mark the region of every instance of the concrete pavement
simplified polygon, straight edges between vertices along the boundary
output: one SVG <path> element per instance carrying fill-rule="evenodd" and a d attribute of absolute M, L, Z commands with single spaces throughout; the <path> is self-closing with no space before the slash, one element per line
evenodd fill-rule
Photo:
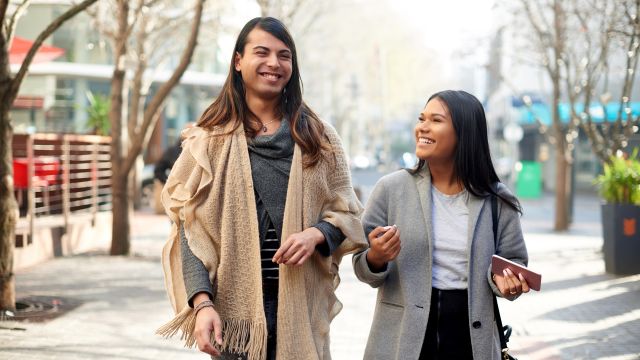
<path fill-rule="evenodd" d="M 155 329 L 172 316 L 163 287 L 159 257 L 169 226 L 167 218 L 144 212 L 136 212 L 133 224 L 133 257 L 112 257 L 94 254 L 55 259 L 16 274 L 18 298 L 30 295 L 51 295 L 80 300 L 81 305 L 56 319 L 41 323 L 0 322 L 0 359 L 208 359 L 196 350 L 183 348 L 179 340 L 166 340 L 154 335 Z M 567 234 L 553 234 L 550 230 L 552 212 L 548 211 L 550 201 L 548 197 L 541 200 L 524 201 L 525 213 L 522 219 L 530 255 L 530 267 L 543 273 L 542 291 L 528 294 L 514 302 L 500 301 L 504 322 L 515 327 L 510 345 L 513 354 L 521 359 L 640 359 L 640 276 L 614 276 L 605 274 L 601 250 L 602 245 L 598 201 L 594 196 L 577 199 L 576 223 Z M 369 330 L 376 292 L 356 280 L 353 274 L 350 259 L 346 258 L 341 269 L 342 282 L 337 293 L 345 307 L 332 324 L 332 353 L 335 360 L 361 359 Z M 21 328 L 26 330 L 10 330 L 6 328 Z"/>

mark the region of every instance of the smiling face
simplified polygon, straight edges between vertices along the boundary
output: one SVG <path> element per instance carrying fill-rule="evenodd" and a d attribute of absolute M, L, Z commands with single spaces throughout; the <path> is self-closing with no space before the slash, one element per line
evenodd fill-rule
<path fill-rule="evenodd" d="M 236 52 L 235 59 L 235 70 L 241 73 L 242 78 L 246 91 L 246 96 L 249 97 L 255 96 L 265 100 L 272 100 L 280 96 L 284 88 L 290 80 L 292 72 L 292 52 L 283 42 L 269 33 L 261 29 L 256 27 L 249 34 L 242 54 Z"/>
<path fill-rule="evenodd" d="M 444 102 L 437 97 L 428 102 L 426 106 L 419 116 L 419 121 L 416 125 L 414 130 L 416 142 L 416 155 L 419 159 L 427 161 L 431 163 L 438 163 L 449 162 L 453 165 L 457 143 L 457 136 L 455 131 L 450 113 Z"/>

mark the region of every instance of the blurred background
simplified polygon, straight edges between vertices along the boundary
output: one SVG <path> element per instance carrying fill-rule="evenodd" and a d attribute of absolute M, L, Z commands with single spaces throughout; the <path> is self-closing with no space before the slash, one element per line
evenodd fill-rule
<path fill-rule="evenodd" d="M 3 1 L 2 78 L 12 80 L 14 94 L 0 82 L 2 94 L 2 123 L 12 125 L 9 144 L 14 188 L 0 202 L 16 201 L 16 227 L 3 228 L 1 261 L 2 299 L 4 326 L 0 331 L 0 351 L 23 358 L 48 358 L 46 345 L 31 344 L 29 332 L 47 337 L 51 334 L 28 319 L 56 317 L 54 313 L 74 310 L 88 324 L 85 332 L 103 331 L 91 316 L 97 295 L 79 291 L 94 286 L 91 275 L 111 284 L 100 297 L 125 301 L 123 314 L 108 312 L 108 316 L 130 317 L 142 309 L 134 302 L 150 302 L 163 312 L 141 319 L 138 328 L 151 334 L 169 310 L 162 289 L 158 258 L 169 227 L 157 197 L 167 160 L 183 128 L 197 119 L 218 94 L 227 76 L 235 39 L 242 26 L 254 16 L 275 16 L 287 24 L 296 43 L 306 102 L 340 133 L 350 162 L 354 186 L 363 204 L 376 181 L 386 173 L 415 165 L 413 127 L 430 94 L 444 89 L 460 89 L 474 94 L 485 106 L 493 163 L 502 181 L 524 202 L 523 226 L 533 262 L 553 285 L 521 306 L 536 310 L 523 317 L 515 304 L 505 304 L 506 317 L 512 317 L 523 358 L 544 359 L 640 359 L 640 234 L 635 230 L 640 217 L 640 167 L 636 158 L 640 86 L 636 85 L 640 44 L 640 2 L 635 0 L 461 0 L 439 1 L 399 0 L 196 0 L 190 1 L 156 0 L 31 1 Z M 347 263 L 342 294 L 346 310 L 333 329 L 338 359 L 361 359 L 376 294 L 356 282 Z M 176 343 L 133 336 L 146 349 L 138 358 L 195 356 L 195 351 L 180 352 Z M 62 358 L 133 358 L 126 350 L 86 352 L 51 336 L 51 348 L 62 343 L 71 348 Z M 95 338 L 96 343 L 119 350 L 116 335 L 107 339 Z M 115 280 L 98 275 L 103 265 L 123 277 Z M 121 287 L 128 274 L 143 282 Z M 604 345 L 615 334 L 617 350 Z M 107 332 L 118 333 L 122 328 L 114 324 Z M 562 329 L 544 336 L 550 326 Z"/>

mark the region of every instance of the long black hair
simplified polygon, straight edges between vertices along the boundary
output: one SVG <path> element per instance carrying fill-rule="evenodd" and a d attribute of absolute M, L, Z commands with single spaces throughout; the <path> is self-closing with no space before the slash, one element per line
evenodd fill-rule
<path fill-rule="evenodd" d="M 486 116 L 482 105 L 476 97 L 464 91 L 445 90 L 434 94 L 428 99 L 427 103 L 436 98 L 443 102 L 448 109 L 457 138 L 457 143 L 454 155 L 455 174 L 469 192 L 478 197 L 486 197 L 492 195 L 496 195 L 511 207 L 522 214 L 521 206 L 516 197 L 496 193 L 495 184 L 500 181 L 495 171 L 491 157 L 488 141 Z M 414 174 L 427 165 L 426 161 L 421 159 L 416 166 L 410 172 Z"/>
<path fill-rule="evenodd" d="M 280 21 L 271 17 L 257 17 L 247 22 L 238 36 L 231 59 L 228 75 L 219 95 L 211 105 L 206 109 L 198 122 L 198 126 L 209 128 L 219 125 L 223 125 L 231 121 L 236 121 L 235 128 L 243 124 L 248 137 L 253 137 L 258 133 L 250 124 L 256 121 L 255 116 L 248 107 L 245 98 L 245 89 L 241 73 L 235 69 L 235 60 L 236 54 L 244 55 L 245 48 L 249 35 L 254 28 L 258 28 L 267 32 L 284 43 L 291 50 L 292 60 L 292 71 L 290 80 L 284 88 L 277 109 L 277 115 L 285 117 L 289 122 L 293 139 L 300 147 L 305 156 L 304 161 L 306 166 L 314 165 L 321 159 L 323 150 L 328 150 L 329 146 L 325 140 L 323 123 L 302 99 L 302 82 L 299 69 L 296 48 L 292 37 L 284 24 Z"/>

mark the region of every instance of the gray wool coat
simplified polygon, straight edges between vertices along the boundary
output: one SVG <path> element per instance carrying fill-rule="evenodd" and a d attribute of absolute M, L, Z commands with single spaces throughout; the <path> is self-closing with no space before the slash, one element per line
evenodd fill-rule
<path fill-rule="evenodd" d="M 353 256 L 354 271 L 358 278 L 378 290 L 375 312 L 364 356 L 366 360 L 380 359 L 415 360 L 419 357 L 428 321 L 431 298 L 433 238 L 431 206 L 431 182 L 427 166 L 414 176 L 403 169 L 385 176 L 378 181 L 367 203 L 362 222 L 367 236 L 375 227 L 396 224 L 400 231 L 401 250 L 397 258 L 389 263 L 385 272 L 372 273 L 366 261 L 366 250 Z M 469 240 L 467 250 L 468 261 L 469 327 L 474 359 L 479 360 L 500 360 L 500 344 L 494 317 L 492 293 L 501 296 L 491 279 L 491 256 L 496 254 L 525 265 L 529 261 L 521 229 L 518 213 L 502 201 L 498 201 L 498 245 L 495 249 L 492 226 L 491 200 L 470 196 L 469 203 Z M 509 193 L 505 185 L 498 184 L 498 193 Z"/>

